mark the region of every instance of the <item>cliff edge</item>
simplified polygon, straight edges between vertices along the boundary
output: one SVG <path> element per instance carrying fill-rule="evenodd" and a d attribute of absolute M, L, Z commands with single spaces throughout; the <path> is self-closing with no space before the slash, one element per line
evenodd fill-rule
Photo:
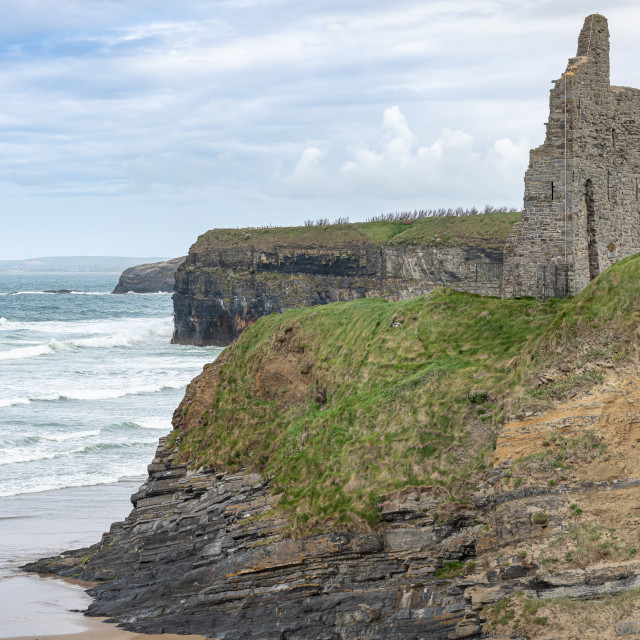
<path fill-rule="evenodd" d="M 174 292 L 175 273 L 179 266 L 185 261 L 185 256 L 165 261 L 139 265 L 125 269 L 122 273 L 116 286 L 112 292 L 114 294 L 122 294 L 131 292 L 140 293 Z"/>
<path fill-rule="evenodd" d="M 177 272 L 174 298 L 174 343 L 224 346 L 229 344 L 260 317 L 285 310 L 369 297 L 403 300 L 428 293 L 438 286 L 453 286 L 457 289 L 487 295 L 500 296 L 502 285 L 502 248 L 513 224 L 521 218 L 520 213 L 502 213 L 424 218 L 412 221 L 376 222 L 281 228 L 233 229 L 214 229 L 200 236 Z"/>

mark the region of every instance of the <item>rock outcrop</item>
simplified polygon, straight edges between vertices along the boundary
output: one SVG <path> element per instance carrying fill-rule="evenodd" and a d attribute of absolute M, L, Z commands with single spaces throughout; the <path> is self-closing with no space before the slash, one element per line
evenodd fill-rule
<path fill-rule="evenodd" d="M 197 633 L 231 640 L 329 639 L 366 637 L 372 639 L 445 638 L 465 616 L 464 591 L 435 576 L 439 558 L 463 559 L 473 553 L 474 509 L 462 509 L 451 522 L 437 526 L 426 512 L 434 500 L 428 496 L 387 505 L 384 515 L 390 526 L 384 533 L 332 533 L 299 540 L 287 537 L 282 522 L 268 516 L 273 502 L 268 483 L 255 474 L 230 476 L 208 472 L 195 472 L 173 462 L 173 454 L 163 439 L 150 469 L 149 481 L 132 498 L 136 507 L 125 522 L 114 525 L 97 546 L 29 566 L 32 571 L 55 571 L 62 575 L 104 582 L 90 591 L 94 599 L 88 614 L 111 617 L 128 629 L 145 632 Z"/>
<path fill-rule="evenodd" d="M 124 270 L 121 275 L 117 284 L 112 293 L 117 294 L 130 293 L 128 292 L 141 293 L 174 292 L 175 274 L 177 269 L 185 261 L 185 256 L 162 262 L 138 265 Z"/>

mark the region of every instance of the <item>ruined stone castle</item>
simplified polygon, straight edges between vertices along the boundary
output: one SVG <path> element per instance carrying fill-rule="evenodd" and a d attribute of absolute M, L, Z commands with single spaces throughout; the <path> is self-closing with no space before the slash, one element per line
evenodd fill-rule
<path fill-rule="evenodd" d="M 640 250 L 640 90 L 610 85 L 609 34 L 606 17 L 595 14 L 587 17 L 579 37 L 577 55 L 569 60 L 566 71 L 554 84 L 550 97 L 550 112 L 544 144 L 530 152 L 530 162 L 525 177 L 524 209 L 523 220 L 515 225 L 506 243 L 503 261 L 503 297 L 540 294 L 542 286 L 550 293 L 576 294 L 603 270 L 615 262 Z"/>
<path fill-rule="evenodd" d="M 532 150 L 525 178 L 524 209 L 521 221 L 496 231 L 496 237 L 464 237 L 449 244 L 438 239 L 424 245 L 402 240 L 402 232 L 388 241 L 379 242 L 360 235 L 346 224 L 343 235 L 335 234 L 320 242 L 314 229 L 304 228 L 285 237 L 265 229 L 237 231 L 215 229 L 200 236 L 175 275 L 173 343 L 227 345 L 260 317 L 287 309 L 376 296 L 398 301 L 427 294 L 439 285 L 482 295 L 509 297 L 520 296 L 561 297 L 578 293 L 603 270 L 620 259 L 640 251 L 640 90 L 609 85 L 609 36 L 606 18 L 596 14 L 587 17 L 579 37 L 577 56 L 570 59 L 565 73 L 553 85 L 544 145 Z"/>

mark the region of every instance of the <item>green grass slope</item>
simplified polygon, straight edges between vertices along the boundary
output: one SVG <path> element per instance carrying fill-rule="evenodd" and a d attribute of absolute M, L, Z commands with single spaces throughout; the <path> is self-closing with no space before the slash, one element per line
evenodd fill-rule
<path fill-rule="evenodd" d="M 184 399 L 184 425 L 173 434 L 180 437 L 180 459 L 199 465 L 232 471 L 248 468 L 264 474 L 280 498 L 279 507 L 298 533 L 337 527 L 375 527 L 381 496 L 409 487 L 433 487 L 453 501 L 465 501 L 478 482 L 478 473 L 490 463 L 495 438 L 506 415 L 530 408 L 542 410 L 571 391 L 597 382 L 600 374 L 584 365 L 598 360 L 622 364 L 636 358 L 640 312 L 640 258 L 638 254 L 613 266 L 574 299 L 552 300 L 536 308 L 533 299 L 498 300 L 439 288 L 429 296 L 395 303 L 371 299 L 289 311 L 264 318 L 248 329 L 211 367 L 217 377 L 204 405 Z M 531 383 L 538 375 L 568 361 L 571 365 L 560 381 L 540 385 Z"/>

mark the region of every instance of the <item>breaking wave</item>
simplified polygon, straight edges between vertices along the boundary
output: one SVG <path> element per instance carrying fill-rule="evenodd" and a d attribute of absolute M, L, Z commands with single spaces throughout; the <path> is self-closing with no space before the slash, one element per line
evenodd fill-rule
<path fill-rule="evenodd" d="M 19 347 L 0 352 L 0 360 L 15 360 L 35 357 L 43 355 L 47 355 L 64 348 L 64 344 L 55 339 L 51 339 L 45 344 L 37 345 L 26 347 Z"/>

